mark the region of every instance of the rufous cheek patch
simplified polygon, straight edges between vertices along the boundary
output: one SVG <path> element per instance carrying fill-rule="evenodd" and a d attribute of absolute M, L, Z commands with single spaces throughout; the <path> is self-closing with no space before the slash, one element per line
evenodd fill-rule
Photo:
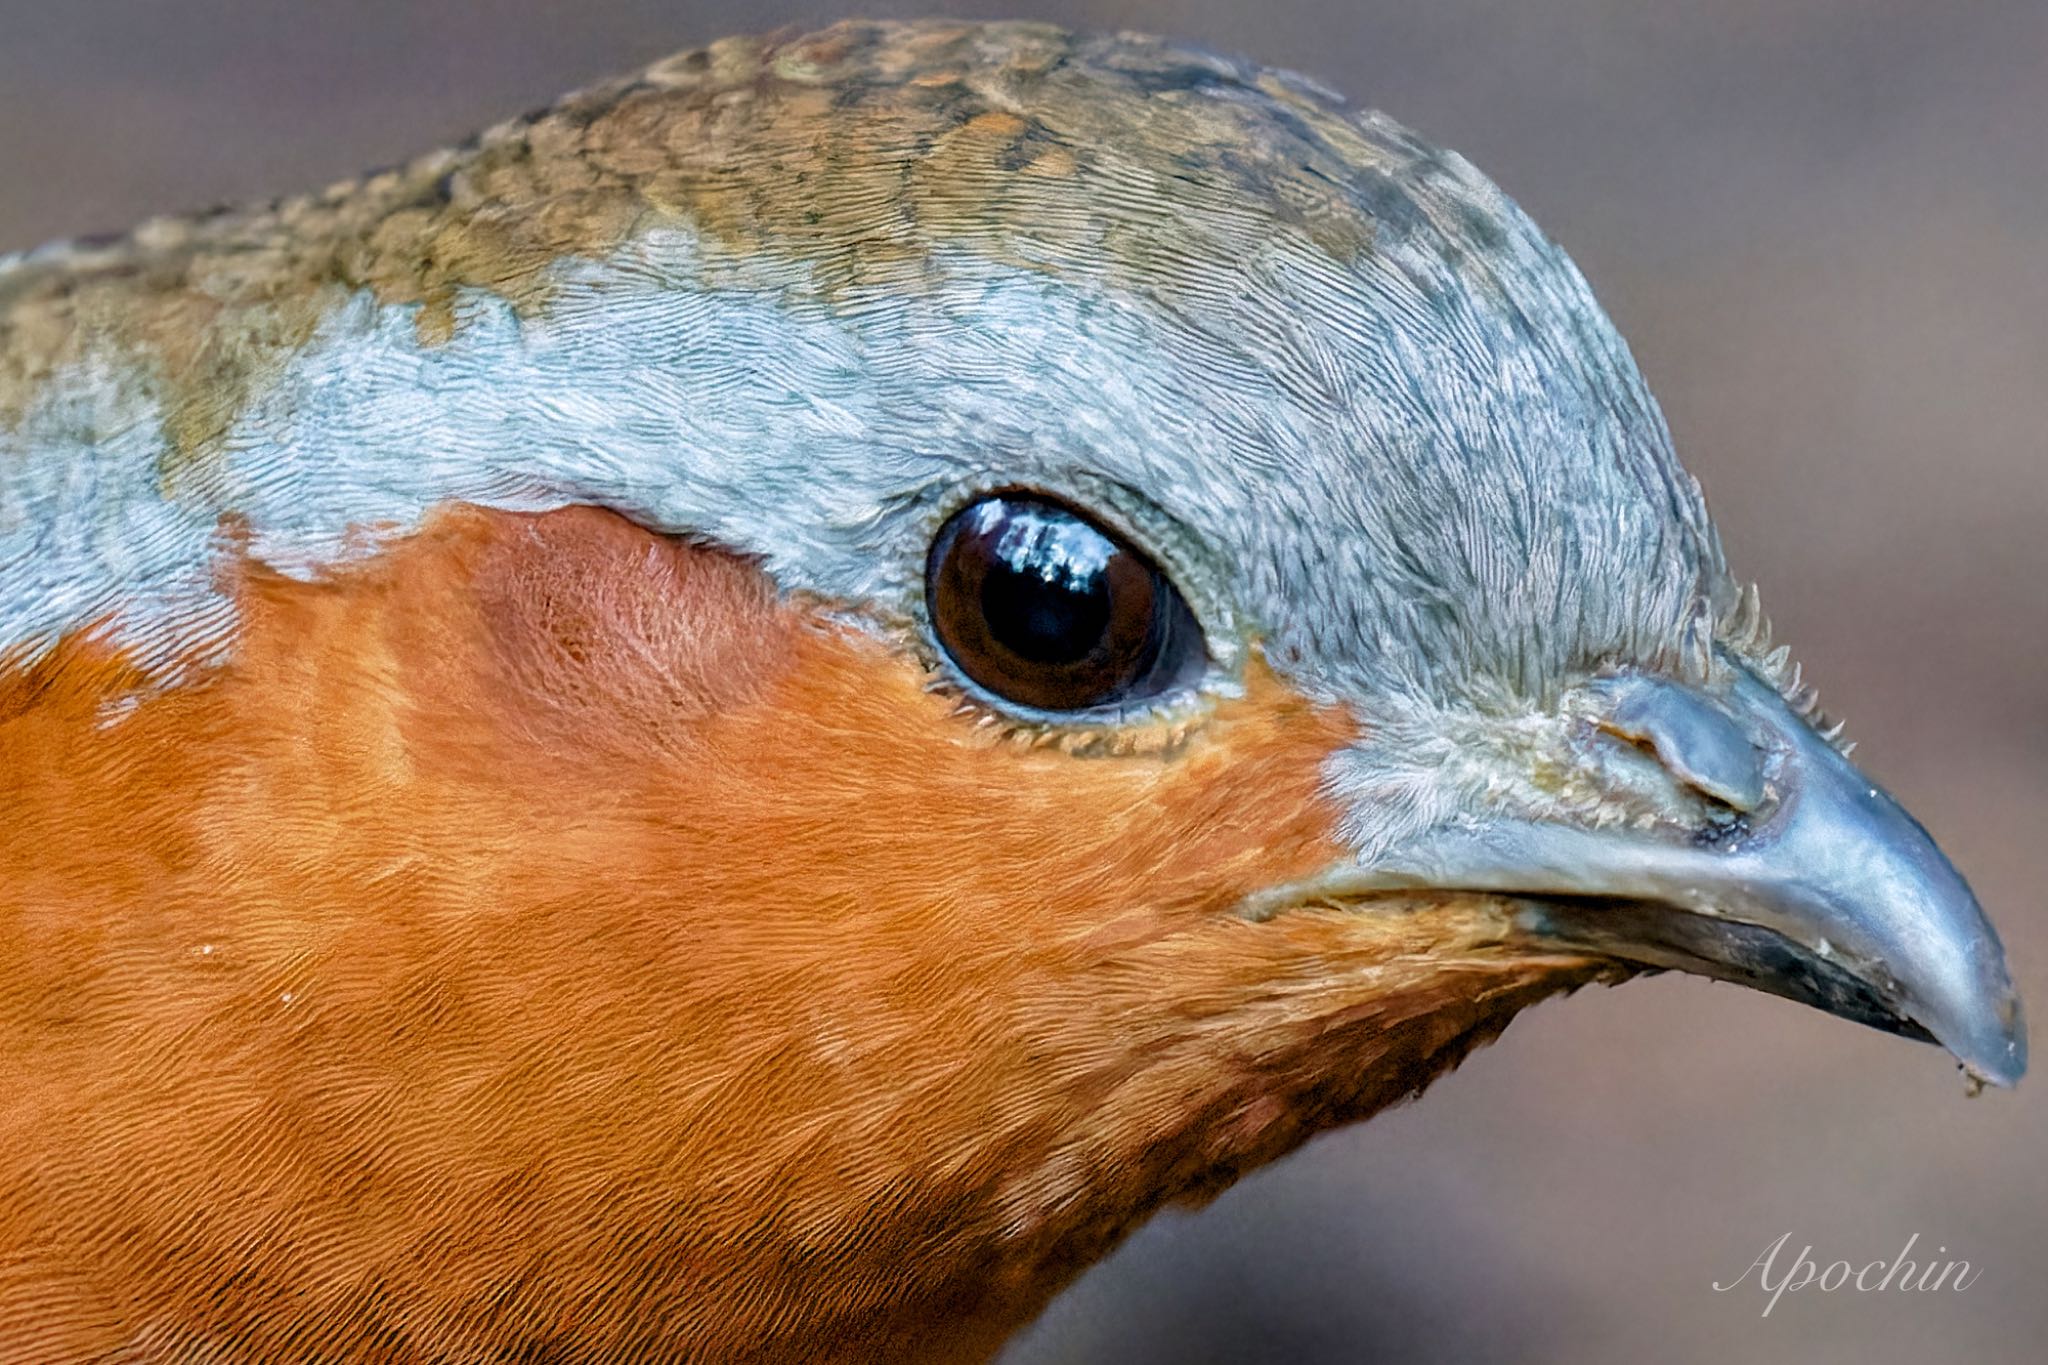
<path fill-rule="evenodd" d="M 140 1320 L 176 1355 L 228 1343 L 246 1359 L 370 1358 L 399 1332 L 421 1359 L 513 1355 L 543 1340 L 574 1361 L 788 1353 L 857 1328 L 881 1360 L 930 1354 L 934 1320 L 982 1352 L 1164 1199 L 1197 1196 L 1331 1122 L 1411 1093 L 1571 967 L 1500 961 L 1496 914 L 1466 905 L 1360 917 L 1322 909 L 1251 924 L 1230 911 L 1251 890 L 1301 878 L 1340 855 L 1319 773 L 1353 725 L 1252 666 L 1240 698 L 1216 701 L 1175 747 L 1093 758 L 991 737 L 936 691 L 912 649 L 780 598 L 752 565 L 585 508 L 531 517 L 455 507 L 360 561 L 308 581 L 244 563 L 234 584 L 238 626 L 227 660 L 178 687 L 136 694 L 121 659 L 74 641 L 0 680 L 0 1051 L 20 1062 L 0 1103 L 0 1340 L 39 1339 L 67 1357 L 115 1350 Z M 978 1247 L 969 1281 L 941 1246 Z"/>

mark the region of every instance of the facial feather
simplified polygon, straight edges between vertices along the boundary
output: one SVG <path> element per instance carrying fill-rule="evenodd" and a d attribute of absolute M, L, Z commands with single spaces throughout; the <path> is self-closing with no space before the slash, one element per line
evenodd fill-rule
<path fill-rule="evenodd" d="M 1075 39 L 1033 27 L 846 27 L 785 47 L 725 44 L 368 182 L 260 212 L 158 227 L 122 248 L 33 256 L 6 276 L 6 482 L 25 580 L 5 623 L 15 638 L 47 638 L 109 609 L 144 654 L 224 627 L 205 582 L 221 517 L 245 523 L 266 560 L 300 568 L 336 559 L 353 528 L 415 526 L 427 507 L 455 499 L 529 510 L 588 500 L 762 557 L 778 581 L 902 626 L 918 617 L 914 563 L 934 520 L 990 481 L 1026 482 L 1122 513 L 1189 586 L 1226 665 L 1255 634 L 1299 684 L 1326 697 L 1472 702 L 1538 695 L 1595 661 L 1673 655 L 1699 602 L 1732 599 L 1701 505 L 1624 350 L 1565 258 L 1468 165 L 1293 78 L 1138 39 Z"/>
<path fill-rule="evenodd" d="M 1517 953 L 1499 907 L 1424 899 L 1367 926 L 1337 910 L 1254 926 L 1228 912 L 1252 887 L 1331 857 L 1318 765 L 1352 726 L 1260 673 L 1170 762 L 1154 752 L 1091 760 L 990 738 L 972 744 L 917 666 L 842 625 L 778 603 L 767 579 L 723 553 L 683 547 L 588 508 L 534 518 L 475 510 L 442 514 L 377 558 L 303 583 L 250 564 L 233 588 L 241 630 L 235 660 L 207 682 L 159 696 L 111 731 L 95 717 L 131 680 L 104 645 L 67 645 L 14 677 L 35 704 L 0 704 L 0 767 L 10 774 L 0 1020 L 19 1082 L 0 1111 L 0 1336 L 41 1359 L 93 1357 L 139 1343 L 167 1360 L 224 1341 L 249 1360 L 314 1355 L 442 1359 L 555 1344 L 564 1359 L 783 1356 L 836 1340 L 851 1359 L 929 1358 L 996 1339 L 1162 1199 L 1200 1197 L 1332 1121 L 1404 1098 L 1533 999 L 1609 970 L 1578 956 Z"/>

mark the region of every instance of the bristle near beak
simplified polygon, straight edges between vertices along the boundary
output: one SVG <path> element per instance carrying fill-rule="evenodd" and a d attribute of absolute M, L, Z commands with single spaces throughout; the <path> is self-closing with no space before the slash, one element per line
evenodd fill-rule
<path fill-rule="evenodd" d="M 1978 1080 L 2009 1087 L 2023 1075 L 2028 1057 L 2023 1013 L 1996 933 L 1964 880 L 1919 823 L 1791 708 L 1777 690 L 1741 668 L 1724 697 L 1643 675 L 1602 687 L 1605 710 L 1586 725 L 1647 752 L 1710 818 L 1690 828 L 1622 822 L 1592 824 L 1506 812 L 1442 822 L 1355 867 L 1333 871 L 1316 892 L 1324 898 L 1421 889 L 1483 892 L 1525 899 L 1520 925 L 1545 951 L 1565 947 L 1654 969 L 1677 969 L 1744 984 L 1892 1032 L 1940 1043 Z M 1269 893 L 1274 904 L 1304 888 Z"/>

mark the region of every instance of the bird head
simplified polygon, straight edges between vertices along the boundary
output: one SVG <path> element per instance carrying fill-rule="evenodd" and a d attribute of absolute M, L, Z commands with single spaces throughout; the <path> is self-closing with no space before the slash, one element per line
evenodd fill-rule
<path fill-rule="evenodd" d="M 1297 77 L 1138 37 L 1084 38 L 1030 25 L 859 25 L 793 40 L 722 42 L 356 186 L 19 260 L 0 280 L 7 535 L 37 546 L 8 567 L 22 771 L 44 904 L 145 903 L 133 920 L 65 951 L 112 967 L 93 1008 L 117 1051 L 151 1009 L 182 1023 L 177 1057 L 150 1050 L 153 1092 L 70 1115 L 78 1151 L 113 1151 L 147 1125 L 122 1106 L 187 1104 L 189 1161 L 287 1194 L 363 1266 L 405 1225 L 459 1249 L 464 1220 L 490 1219 L 497 1247 L 549 1247 L 594 1321 L 629 1330 L 632 1274 L 705 1304 L 743 1268 L 761 1284 L 720 1309 L 767 1332 L 805 1303 L 843 1325 L 910 1291 L 981 1313 L 990 1294 L 1029 1304 L 1164 1199 L 1201 1195 L 1322 1128 L 1410 1095 L 1545 994 L 1666 967 L 1737 981 L 1947 1047 L 1978 1078 L 2010 1084 L 2025 1068 L 2021 1016 L 1993 929 L 1928 834 L 1856 769 L 1736 577 L 1631 356 L 1565 255 L 1466 161 Z M 127 1165 L 128 1211 L 181 1208 L 175 1153 Z M 399 1208 L 374 1236 L 320 1191 L 352 1177 Z M 258 1146 L 229 1095 L 264 1109 L 276 1089 L 295 1107 Z M 134 854 L 52 854 L 113 825 Z M 139 1074 L 119 1052 L 78 1055 L 125 1082 Z M 126 971 L 153 951 L 177 957 L 169 977 Z M 0 977 L 25 999 L 46 958 Z"/>

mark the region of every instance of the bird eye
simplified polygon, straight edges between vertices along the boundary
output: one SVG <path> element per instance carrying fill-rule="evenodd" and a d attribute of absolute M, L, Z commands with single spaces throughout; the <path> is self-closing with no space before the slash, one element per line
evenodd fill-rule
<path fill-rule="evenodd" d="M 1181 595 L 1159 568 L 1118 536 L 1076 510 L 1036 494 L 1003 492 L 973 503 L 946 521 L 930 549 L 926 578 L 929 613 L 938 642 L 967 677 L 1004 700 L 1046 711 L 1079 711 L 1157 695 L 1192 678 L 1204 656 L 1200 629 Z"/>

